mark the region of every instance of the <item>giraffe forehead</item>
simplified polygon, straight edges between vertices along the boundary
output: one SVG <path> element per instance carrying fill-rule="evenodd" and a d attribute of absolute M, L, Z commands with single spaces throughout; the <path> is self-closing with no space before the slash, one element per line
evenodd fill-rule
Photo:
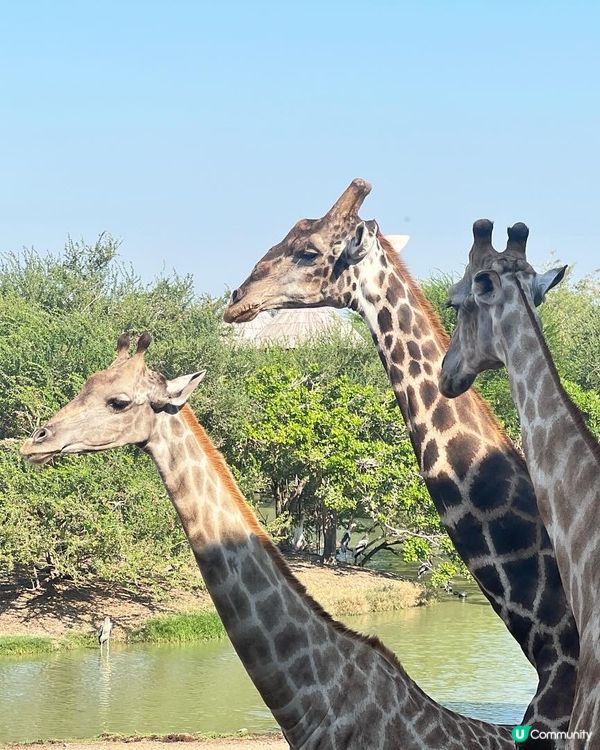
<path fill-rule="evenodd" d="M 143 361 L 139 362 L 132 358 L 114 367 L 94 373 L 87 380 L 81 392 L 82 397 L 88 397 L 95 393 L 114 392 L 118 390 L 133 390 L 137 392 L 145 391 L 151 387 L 165 384 L 165 378 L 159 373 L 146 368 Z"/>
<path fill-rule="evenodd" d="M 357 216 L 349 216 L 342 219 L 332 220 L 325 216 L 320 219 L 302 219 L 294 226 L 282 241 L 268 252 L 266 257 L 273 260 L 285 253 L 293 252 L 309 243 L 319 250 L 324 250 L 345 239 L 354 229 L 359 220 Z"/>
<path fill-rule="evenodd" d="M 355 228 L 360 219 L 356 216 L 348 216 L 341 220 L 330 221 L 324 220 L 320 229 L 320 235 L 331 244 L 341 240 L 348 236 Z"/>
<path fill-rule="evenodd" d="M 81 397 L 87 397 L 100 391 L 109 390 L 114 390 L 120 386 L 124 386 L 131 378 L 125 378 L 121 372 L 108 370 L 104 370 L 95 373 L 88 378 L 83 387 L 81 393 Z"/>

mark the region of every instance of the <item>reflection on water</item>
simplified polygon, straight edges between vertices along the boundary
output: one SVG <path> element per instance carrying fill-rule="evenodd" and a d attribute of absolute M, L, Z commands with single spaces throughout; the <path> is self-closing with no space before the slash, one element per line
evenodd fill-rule
<path fill-rule="evenodd" d="M 434 699 L 458 712 L 498 723 L 519 723 L 536 686 L 537 675 L 507 631 L 502 622 L 496 618 L 490 607 L 471 595 L 466 601 L 454 599 L 426 608 L 411 609 L 393 616 L 387 613 L 369 616 L 364 623 L 353 617 L 352 627 L 378 634 L 386 645 L 397 653 L 409 675 Z M 508 672 L 510 680 L 505 679 Z"/>
<path fill-rule="evenodd" d="M 273 727 L 274 723 L 227 641 L 198 646 L 113 647 L 109 659 L 92 650 L 64 652 L 37 659 L 7 658 L 0 661 L 0 741 L 31 740 L 37 738 L 91 737 L 102 732 L 143 733 L 230 731 L 243 727 L 259 730 Z"/>
<path fill-rule="evenodd" d="M 6 657 L 0 660 L 0 742 L 29 741 L 40 738 L 83 738 L 105 733 L 231 732 L 243 728 L 258 732 L 274 728 L 274 721 L 242 667 L 228 640 L 204 645 L 112 647 L 110 658 L 91 650 L 64 652 L 36 658 Z M 472 587 L 465 602 L 452 597 L 431 607 L 346 619 L 350 627 L 380 635 L 383 641 L 396 652 L 410 675 L 434 698 L 457 711 L 501 723 L 518 723 L 535 688 L 536 675 L 503 625 L 483 599 Z"/>

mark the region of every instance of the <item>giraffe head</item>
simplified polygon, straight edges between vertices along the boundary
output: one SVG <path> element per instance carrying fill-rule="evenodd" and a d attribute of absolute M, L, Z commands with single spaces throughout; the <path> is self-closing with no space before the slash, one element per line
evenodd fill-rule
<path fill-rule="evenodd" d="M 508 242 L 504 252 L 496 252 L 491 243 L 493 223 L 483 218 L 473 224 L 474 241 L 469 257 L 469 262 L 463 278 L 448 290 L 448 304 L 457 311 L 457 324 L 444 360 L 440 377 L 440 390 L 445 396 L 453 398 L 466 391 L 480 372 L 506 365 L 506 345 L 519 345 L 519 308 L 525 303 L 536 317 L 535 308 L 542 303 L 547 292 L 563 279 L 567 266 L 561 266 L 539 275 L 526 260 L 526 244 L 529 232 L 526 224 L 518 223 L 508 229 Z"/>
<path fill-rule="evenodd" d="M 21 448 L 21 454 L 33 463 L 43 465 L 56 455 L 94 452 L 130 444 L 144 445 L 152 436 L 158 413 L 175 413 L 187 400 L 194 389 L 203 379 L 205 370 L 168 380 L 158 373 L 147 368 L 144 359 L 145 352 L 151 342 L 151 335 L 143 332 L 138 341 L 134 356 L 129 355 L 130 336 L 123 335 L 118 338 L 116 358 L 108 368 L 89 377 L 79 394 L 59 411 L 43 426 L 37 429 Z"/>
<path fill-rule="evenodd" d="M 370 183 L 356 178 L 321 219 L 301 219 L 282 241 L 270 249 L 256 265 L 248 278 L 232 295 L 225 317 L 226 322 L 244 322 L 252 319 L 263 310 L 286 308 L 327 306 L 338 307 L 353 307 L 353 299 L 357 284 L 357 265 L 378 249 L 378 227 L 375 221 L 362 221 L 357 212 L 371 189 Z"/>

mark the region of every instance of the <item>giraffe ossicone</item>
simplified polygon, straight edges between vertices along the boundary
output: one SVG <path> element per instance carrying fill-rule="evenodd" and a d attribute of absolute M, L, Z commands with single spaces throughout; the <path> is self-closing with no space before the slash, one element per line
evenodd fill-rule
<path fill-rule="evenodd" d="M 147 334 L 139 340 L 136 354 L 128 357 L 128 341 L 120 337 L 114 364 L 90 377 L 79 394 L 24 443 L 21 453 L 32 463 L 45 464 L 56 455 L 104 450 L 135 443 L 152 456 L 179 516 L 212 599 L 240 659 L 293 750 L 363 750 L 374 747 L 383 750 L 510 750 L 514 747 L 509 729 L 456 714 L 433 701 L 410 679 L 394 655 L 375 638 L 363 637 L 336 622 L 306 594 L 258 523 L 222 457 L 185 402 L 204 377 L 202 370 L 170 381 L 145 366 L 144 353 L 151 339 Z"/>
<path fill-rule="evenodd" d="M 478 395 L 470 392 L 453 402 L 440 395 L 438 377 L 448 339 L 435 312 L 386 238 L 380 232 L 376 221 L 363 221 L 358 212 L 371 187 L 365 180 L 354 180 L 323 218 L 301 220 L 257 262 L 249 276 L 233 294 L 224 316 L 227 322 L 243 322 L 268 309 L 328 306 L 357 310 L 369 328 L 399 404 L 426 486 L 454 545 L 484 593 L 539 674 L 538 689 L 525 714 L 524 723 L 545 730 L 564 731 L 568 725 L 573 699 L 578 649 L 576 627 L 562 587 L 554 553 L 538 511 L 534 490 L 522 459 Z M 485 224 L 479 228 L 484 235 L 488 230 Z"/>
<path fill-rule="evenodd" d="M 463 279 L 448 290 L 449 301 L 458 311 L 457 325 L 448 348 L 440 376 L 440 388 L 452 398 L 468 389 L 479 373 L 489 368 L 503 366 L 507 368 L 512 396 L 519 413 L 525 455 L 538 499 L 540 510 L 552 542 L 565 591 L 579 631 L 580 655 L 573 712 L 569 729 L 573 732 L 594 732 L 584 745 L 573 739 L 567 747 L 600 748 L 600 446 L 561 384 L 559 375 L 544 337 L 536 308 L 551 289 L 563 279 L 567 267 L 563 265 L 539 275 L 527 261 L 526 246 L 529 230 L 522 222 L 509 228 L 507 247 L 503 253 L 496 252 L 491 245 L 492 226 L 490 221 L 484 237 L 474 228 L 474 243 Z"/>

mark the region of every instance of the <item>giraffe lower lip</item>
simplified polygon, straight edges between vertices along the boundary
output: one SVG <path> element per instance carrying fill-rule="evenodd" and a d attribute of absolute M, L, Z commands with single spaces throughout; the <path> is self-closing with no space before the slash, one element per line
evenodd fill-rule
<path fill-rule="evenodd" d="M 458 396 L 460 392 L 457 388 L 453 387 L 448 384 L 440 385 L 440 391 L 443 396 L 447 398 L 454 398 Z"/>
<path fill-rule="evenodd" d="M 26 457 L 28 462 L 34 465 L 39 466 L 43 466 L 47 464 L 53 459 L 56 454 L 55 452 L 50 452 L 46 453 L 39 453 L 30 455 Z"/>
<path fill-rule="evenodd" d="M 224 318 L 226 322 L 233 323 L 238 323 L 247 322 L 255 318 L 259 311 L 258 306 L 251 306 L 245 307 L 238 311 L 233 311 L 230 309 L 226 310 Z"/>

